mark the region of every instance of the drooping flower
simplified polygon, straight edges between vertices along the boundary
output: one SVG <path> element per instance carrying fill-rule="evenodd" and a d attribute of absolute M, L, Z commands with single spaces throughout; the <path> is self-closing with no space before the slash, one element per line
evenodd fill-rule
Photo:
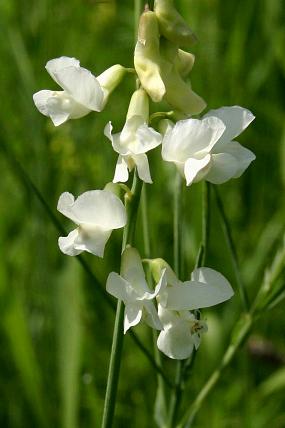
<path fill-rule="evenodd" d="M 125 226 L 127 220 L 126 211 L 124 206 L 120 199 L 111 192 L 106 190 L 92 190 L 84 193 L 75 200 L 74 196 L 70 193 L 66 192 L 61 195 L 59 199 L 57 209 L 60 212 L 79 226 L 76 229 L 70 232 L 67 237 L 60 237 L 58 241 L 59 247 L 63 253 L 74 257 L 84 251 L 91 253 L 100 257 L 103 257 L 105 245 L 110 236 L 113 229 L 117 229 Z"/>
<path fill-rule="evenodd" d="M 207 327 L 205 322 L 196 318 L 190 311 L 213 306 L 223 302 L 231 298 L 233 294 L 232 288 L 226 278 L 218 272 L 212 269 L 205 267 L 195 269 L 191 276 L 191 280 L 183 282 L 179 280 L 168 264 L 163 259 L 155 259 L 150 262 L 153 275 L 156 279 L 162 270 L 166 270 L 167 286 L 162 289 L 158 294 L 157 298 L 158 302 L 158 314 L 164 329 L 160 332 L 157 343 L 159 349 L 169 357 L 176 359 L 184 359 L 189 357 L 195 347 L 197 349 L 200 343 L 200 334 L 207 331 Z"/>
<path fill-rule="evenodd" d="M 147 125 L 149 117 L 149 105 L 147 93 L 142 89 L 138 89 L 132 96 L 129 107 L 125 124 L 122 131 L 119 133 L 112 135 L 112 126 L 110 121 L 106 126 L 104 131 L 105 135 L 109 138 L 112 143 L 113 148 L 119 155 L 114 175 L 113 182 L 126 182 L 129 176 L 129 172 L 136 166 L 140 179 L 148 183 L 152 183 L 149 168 L 148 158 L 145 153 L 161 144 L 161 135 L 152 128 Z"/>
<path fill-rule="evenodd" d="M 160 330 L 162 327 L 158 317 L 157 311 L 152 300 L 161 292 L 166 285 L 166 275 L 165 270 L 162 270 L 159 280 L 154 290 L 150 290 L 147 284 L 140 256 L 137 250 L 132 247 L 127 247 L 122 254 L 121 271 L 121 275 L 114 272 L 110 273 L 107 279 L 106 289 L 113 296 L 123 301 L 125 305 L 124 324 L 124 333 L 126 333 L 129 328 L 138 324 L 142 319 L 153 328 Z"/>
<path fill-rule="evenodd" d="M 187 186 L 203 179 L 215 184 L 220 184 L 225 182 L 232 178 L 239 178 L 256 156 L 249 150 L 232 140 L 239 135 L 254 119 L 253 114 L 247 109 L 237 106 L 232 106 L 209 111 L 201 120 L 197 119 L 192 119 L 180 120 L 174 125 L 168 126 L 162 142 L 162 156 L 164 160 L 175 163 L 178 168 L 185 177 Z"/>
<path fill-rule="evenodd" d="M 45 68 L 56 83 L 63 89 L 62 91 L 42 90 L 33 95 L 34 102 L 39 111 L 46 116 L 50 117 L 55 126 L 58 126 L 70 119 L 75 119 L 83 117 L 92 111 L 101 111 L 105 105 L 110 93 L 120 81 L 126 70 L 120 65 L 115 65 L 111 67 L 96 78 L 90 71 L 80 66 L 80 62 L 77 59 L 64 56 L 48 61 Z"/>

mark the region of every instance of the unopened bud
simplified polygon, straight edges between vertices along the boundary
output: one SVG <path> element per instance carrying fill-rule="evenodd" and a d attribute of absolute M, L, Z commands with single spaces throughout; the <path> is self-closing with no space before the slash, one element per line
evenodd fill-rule
<path fill-rule="evenodd" d="M 135 48 L 134 59 L 134 65 L 142 86 L 146 91 L 154 102 L 161 101 L 165 93 L 165 87 L 161 75 L 161 62 L 159 46 L 159 33 L 157 17 L 155 13 L 151 11 L 146 11 L 141 15 L 138 32 L 138 40 Z"/>
<path fill-rule="evenodd" d="M 183 46 L 188 47 L 192 46 L 197 40 L 196 36 L 183 18 L 178 12 L 175 7 L 172 0 L 155 0 L 154 10 L 158 19 L 159 25 L 159 29 L 161 34 L 170 41 L 179 46 Z"/>
<path fill-rule="evenodd" d="M 175 59 L 175 66 L 178 72 L 182 78 L 186 78 L 192 69 L 195 61 L 195 56 L 191 53 L 187 52 L 183 50 L 179 49 L 178 52 L 177 56 Z"/>

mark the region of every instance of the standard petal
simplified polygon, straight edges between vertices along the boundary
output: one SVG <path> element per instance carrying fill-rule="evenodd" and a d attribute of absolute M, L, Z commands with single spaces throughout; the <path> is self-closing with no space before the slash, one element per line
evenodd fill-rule
<path fill-rule="evenodd" d="M 208 172 L 211 167 L 211 156 L 212 155 L 208 154 L 206 156 L 201 159 L 190 158 L 185 162 L 184 169 L 184 174 L 186 179 L 186 183 L 188 187 L 190 185 L 194 182 L 197 182 L 201 180 L 206 176 Z"/>
<path fill-rule="evenodd" d="M 142 265 L 141 258 L 138 251 L 134 248 L 129 246 L 124 251 L 122 255 L 121 264 L 121 273 L 122 277 L 126 279 L 132 286 L 136 291 L 139 297 L 143 296 L 145 292 L 150 292 L 150 291 L 146 283 L 144 270 Z"/>
<path fill-rule="evenodd" d="M 248 127 L 251 122 L 256 118 L 249 110 L 239 106 L 227 106 L 221 108 L 209 111 L 204 117 L 216 117 L 222 120 L 226 127 L 226 129 L 219 141 L 219 145 L 230 141 L 239 135 L 242 131 Z"/>
<path fill-rule="evenodd" d="M 141 180 L 147 183 L 152 183 L 152 181 L 150 173 L 148 160 L 147 155 L 142 153 L 143 154 L 135 155 L 130 156 L 133 160 L 137 168 L 138 175 Z"/>
<path fill-rule="evenodd" d="M 106 288 L 107 292 L 125 303 L 132 302 L 136 299 L 136 294 L 133 289 L 132 285 L 121 276 L 115 272 L 111 272 L 108 277 L 107 279 Z"/>
<path fill-rule="evenodd" d="M 238 168 L 238 162 L 236 158 L 230 154 L 226 153 L 221 153 L 217 154 L 212 154 L 211 159 L 211 166 L 204 179 L 214 184 L 221 184 L 227 181 L 232 178 L 237 174 Z"/>
<path fill-rule="evenodd" d="M 181 284 L 168 289 L 167 308 L 172 310 L 176 310 L 180 311 L 185 310 L 191 310 L 213 306 L 223 302 L 231 298 L 233 294 L 232 288 L 224 276 L 212 269 L 208 268 L 199 268 L 194 271 L 191 278 L 191 281 L 187 281 Z"/>
<path fill-rule="evenodd" d="M 196 119 L 187 119 L 178 121 L 172 130 L 168 130 L 165 135 L 162 142 L 162 156 L 164 160 L 171 161 L 185 162 L 189 158 L 196 157 L 197 153 L 205 154 L 209 152 L 221 136 L 225 129 L 225 126 L 221 120 L 217 118 L 207 118 L 202 120 Z"/>
<path fill-rule="evenodd" d="M 75 100 L 87 108 L 91 110 L 97 111 L 101 111 L 103 106 L 103 99 L 104 95 L 99 83 L 93 74 L 89 71 L 81 67 L 69 66 L 53 72 L 56 79 L 60 86 Z"/>
<path fill-rule="evenodd" d="M 78 231 L 78 235 L 74 243 L 75 248 L 82 251 L 86 251 L 100 257 L 103 257 L 104 253 L 105 246 L 111 234 L 112 230 L 106 230 L 96 226 L 94 227 L 89 227 L 85 225 L 83 226 L 79 226 Z"/>
<path fill-rule="evenodd" d="M 111 192 L 104 190 L 91 190 L 80 195 L 73 203 L 70 194 L 64 194 L 60 197 L 58 210 L 78 224 L 86 226 L 98 226 L 103 229 L 110 230 L 123 227 L 126 223 L 126 210 L 120 199 Z"/>
<path fill-rule="evenodd" d="M 126 161 L 123 156 L 119 155 L 116 166 L 113 181 L 115 183 L 120 182 L 124 182 L 128 181 L 129 175 L 128 169 L 128 165 Z"/>
<path fill-rule="evenodd" d="M 189 357 L 193 351 L 194 346 L 192 338 L 189 329 L 188 323 L 182 322 L 169 327 L 168 327 L 160 332 L 157 342 L 158 349 L 170 358 L 175 359 L 183 360 Z"/>
<path fill-rule="evenodd" d="M 125 308 L 124 327 L 124 333 L 126 333 L 130 327 L 137 325 L 140 321 L 142 317 L 142 309 L 141 305 L 135 304 L 136 303 L 132 304 L 127 304 Z"/>
<path fill-rule="evenodd" d="M 71 231 L 67 237 L 59 237 L 58 242 L 59 247 L 62 252 L 67 255 L 74 256 L 75 256 L 79 254 L 84 250 L 77 249 L 74 247 L 74 243 L 76 239 L 78 236 L 78 229 L 74 229 L 76 230 Z"/>
<path fill-rule="evenodd" d="M 241 176 L 243 172 L 247 169 L 251 162 L 256 158 L 255 154 L 246 148 L 242 146 L 238 143 L 233 141 L 233 142 L 228 143 L 224 146 L 225 152 L 231 155 L 236 159 L 237 163 L 237 169 L 235 175 L 233 175 L 233 178 L 237 178 Z"/>
<path fill-rule="evenodd" d="M 80 67 L 80 63 L 77 59 L 70 57 L 63 56 L 58 58 L 48 61 L 45 67 L 48 72 L 53 79 L 60 85 L 58 81 L 56 79 L 55 73 L 67 67 L 73 66 L 76 67 Z"/>

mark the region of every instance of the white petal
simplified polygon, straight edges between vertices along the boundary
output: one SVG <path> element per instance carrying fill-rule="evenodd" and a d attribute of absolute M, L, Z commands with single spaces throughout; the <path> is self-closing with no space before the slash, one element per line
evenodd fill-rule
<path fill-rule="evenodd" d="M 182 322 L 169 327 L 168 327 L 160 332 L 157 342 L 158 349 L 170 358 L 180 360 L 185 359 L 189 357 L 193 351 L 194 346 L 192 338 L 189 329 L 188 323 Z"/>
<path fill-rule="evenodd" d="M 122 255 L 121 262 L 121 274 L 132 286 L 137 292 L 141 296 L 143 296 L 145 292 L 149 292 L 150 291 L 146 283 L 144 270 L 143 269 L 141 258 L 138 252 L 135 248 L 128 246 L 124 251 Z"/>
<path fill-rule="evenodd" d="M 79 226 L 78 231 L 78 235 L 74 243 L 74 248 L 82 251 L 86 251 L 100 257 L 103 257 L 104 253 L 105 246 L 111 234 L 112 230 L 105 230 L 97 226 L 89 227 L 85 225 L 83 226 Z"/>
<path fill-rule="evenodd" d="M 137 296 L 131 284 L 118 274 L 114 272 L 111 272 L 108 277 L 107 279 L 106 288 L 107 292 L 125 303 L 130 303 L 135 301 Z"/>
<path fill-rule="evenodd" d="M 127 145 L 128 144 L 121 141 L 121 136 L 122 132 L 120 133 L 112 134 L 113 127 L 111 123 L 112 122 L 108 122 L 105 127 L 104 130 L 104 135 L 111 141 L 113 149 L 118 153 L 122 155 L 126 155 L 130 153 L 130 152 Z"/>
<path fill-rule="evenodd" d="M 132 155 L 131 157 L 136 165 L 139 178 L 143 181 L 147 183 L 152 183 L 152 181 L 150 173 L 148 160 L 147 155 L 142 153 L 143 154 L 136 155 Z"/>
<path fill-rule="evenodd" d="M 73 66 L 76 67 L 80 67 L 80 63 L 79 60 L 69 57 L 64 56 L 48 61 L 45 67 L 48 72 L 53 79 L 58 83 L 56 79 L 55 72 L 57 72 L 67 67 Z"/>
<path fill-rule="evenodd" d="M 135 134 L 136 138 L 136 139 L 135 143 L 131 145 L 130 150 L 135 154 L 145 153 L 161 144 L 162 138 L 161 134 L 150 127 L 149 128 L 145 122 L 144 124 L 138 127 Z"/>
<path fill-rule="evenodd" d="M 222 120 L 226 127 L 226 129 L 221 138 L 218 144 L 230 141 L 240 134 L 243 130 L 247 128 L 251 122 L 256 118 L 249 110 L 239 106 L 228 106 L 217 109 L 209 111 L 204 117 L 217 117 Z"/>
<path fill-rule="evenodd" d="M 115 183 L 120 182 L 124 182 L 128 181 L 129 175 L 128 169 L 128 165 L 123 156 L 119 155 L 116 166 L 113 181 Z"/>
<path fill-rule="evenodd" d="M 206 156 L 201 159 L 190 158 L 185 162 L 184 169 L 184 174 L 186 179 L 186 183 L 188 187 L 190 185 L 194 182 L 197 182 L 203 179 L 207 174 L 211 166 L 210 161 L 211 163 L 211 156 L 212 155 L 208 154 Z"/>
<path fill-rule="evenodd" d="M 83 251 L 74 247 L 74 242 L 78 236 L 78 229 L 74 229 L 76 230 L 71 231 L 67 237 L 59 237 L 58 242 L 59 247 L 62 252 L 67 255 L 74 256 L 78 255 Z"/>
<path fill-rule="evenodd" d="M 88 114 L 91 111 L 72 99 L 65 91 L 55 91 L 43 90 L 38 92 L 33 95 L 33 99 L 38 110 L 43 114 L 50 117 L 56 127 L 65 122 L 69 119 L 74 119 L 82 117 Z"/>
<path fill-rule="evenodd" d="M 152 328 L 158 330 L 162 330 L 163 327 L 161 322 L 159 319 L 157 311 L 153 302 L 151 301 L 145 301 L 144 304 L 144 321 Z"/>
<path fill-rule="evenodd" d="M 140 305 L 136 304 L 127 304 L 125 308 L 124 328 L 124 333 L 126 333 L 130 327 L 137 325 L 140 321 L 142 317 L 142 309 Z"/>
<path fill-rule="evenodd" d="M 238 162 L 236 158 L 231 155 L 227 153 L 221 153 L 217 154 L 212 154 L 211 159 L 211 166 L 204 179 L 214 184 L 221 184 L 227 181 L 232 178 L 237 174 L 238 168 Z"/>
<path fill-rule="evenodd" d="M 180 285 L 168 288 L 167 308 L 174 310 L 191 310 L 213 306 L 223 302 L 231 298 L 233 294 L 232 288 L 224 276 L 212 269 L 208 268 L 199 268 L 194 271 L 191 278 L 193 280 L 185 282 Z"/>
<path fill-rule="evenodd" d="M 251 162 L 256 158 L 255 154 L 246 148 L 242 146 L 238 143 L 233 141 L 233 142 L 228 143 L 224 146 L 225 152 L 231 155 L 236 159 L 237 163 L 237 169 L 235 175 L 233 175 L 233 178 L 237 178 L 241 176 L 243 172 L 247 169 Z"/>
<path fill-rule="evenodd" d="M 110 230 L 123 227 L 126 223 L 126 210 L 120 199 L 112 193 L 106 190 L 93 190 L 84 193 L 78 197 L 75 201 L 73 196 L 67 192 L 61 195 L 58 204 L 58 210 L 77 224 L 93 226 L 98 226 L 103 229 Z"/>
<path fill-rule="evenodd" d="M 197 153 L 203 153 L 205 154 L 210 151 L 217 141 L 218 141 L 225 129 L 225 126 L 221 120 L 217 118 L 207 118 L 202 120 L 196 119 L 187 119 L 178 121 L 172 130 L 168 130 L 165 135 L 162 142 L 162 156 L 164 160 L 171 161 L 185 162 L 188 158 L 195 157 Z"/>
<path fill-rule="evenodd" d="M 102 111 L 103 101 L 103 91 L 99 83 L 95 77 L 91 72 L 81 67 L 70 66 L 53 72 L 56 79 L 60 86 L 72 97 L 79 103 L 91 110 L 98 111 Z"/>

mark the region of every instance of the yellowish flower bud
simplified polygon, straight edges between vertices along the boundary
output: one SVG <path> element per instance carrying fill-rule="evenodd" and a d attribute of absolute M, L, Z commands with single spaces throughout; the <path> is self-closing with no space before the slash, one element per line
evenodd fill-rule
<path fill-rule="evenodd" d="M 192 46 L 197 40 L 195 35 L 191 29 L 183 18 L 178 12 L 175 7 L 172 0 L 155 0 L 154 10 L 158 19 L 160 33 L 166 38 L 175 44 L 179 46 L 183 46 L 188 47 Z"/>
<path fill-rule="evenodd" d="M 177 55 L 175 59 L 175 65 L 177 70 L 181 76 L 183 78 L 187 77 L 190 72 L 192 69 L 195 61 L 195 57 L 193 54 L 180 49 L 179 48 Z"/>
<path fill-rule="evenodd" d="M 160 70 L 161 66 L 161 62 L 159 46 L 159 33 L 157 17 L 155 13 L 151 11 L 147 11 L 142 14 L 140 20 L 138 32 L 138 39 L 135 50 L 134 57 L 134 65 L 142 86 L 146 91 L 154 102 L 161 101 L 165 93 L 165 86 L 162 79 Z"/>
<path fill-rule="evenodd" d="M 132 118 L 134 116 L 141 116 L 144 120 L 147 124 L 148 123 L 149 117 L 149 101 L 148 96 L 144 89 L 140 88 L 141 89 L 136 90 L 133 94 L 130 101 L 126 119 L 128 120 Z"/>

